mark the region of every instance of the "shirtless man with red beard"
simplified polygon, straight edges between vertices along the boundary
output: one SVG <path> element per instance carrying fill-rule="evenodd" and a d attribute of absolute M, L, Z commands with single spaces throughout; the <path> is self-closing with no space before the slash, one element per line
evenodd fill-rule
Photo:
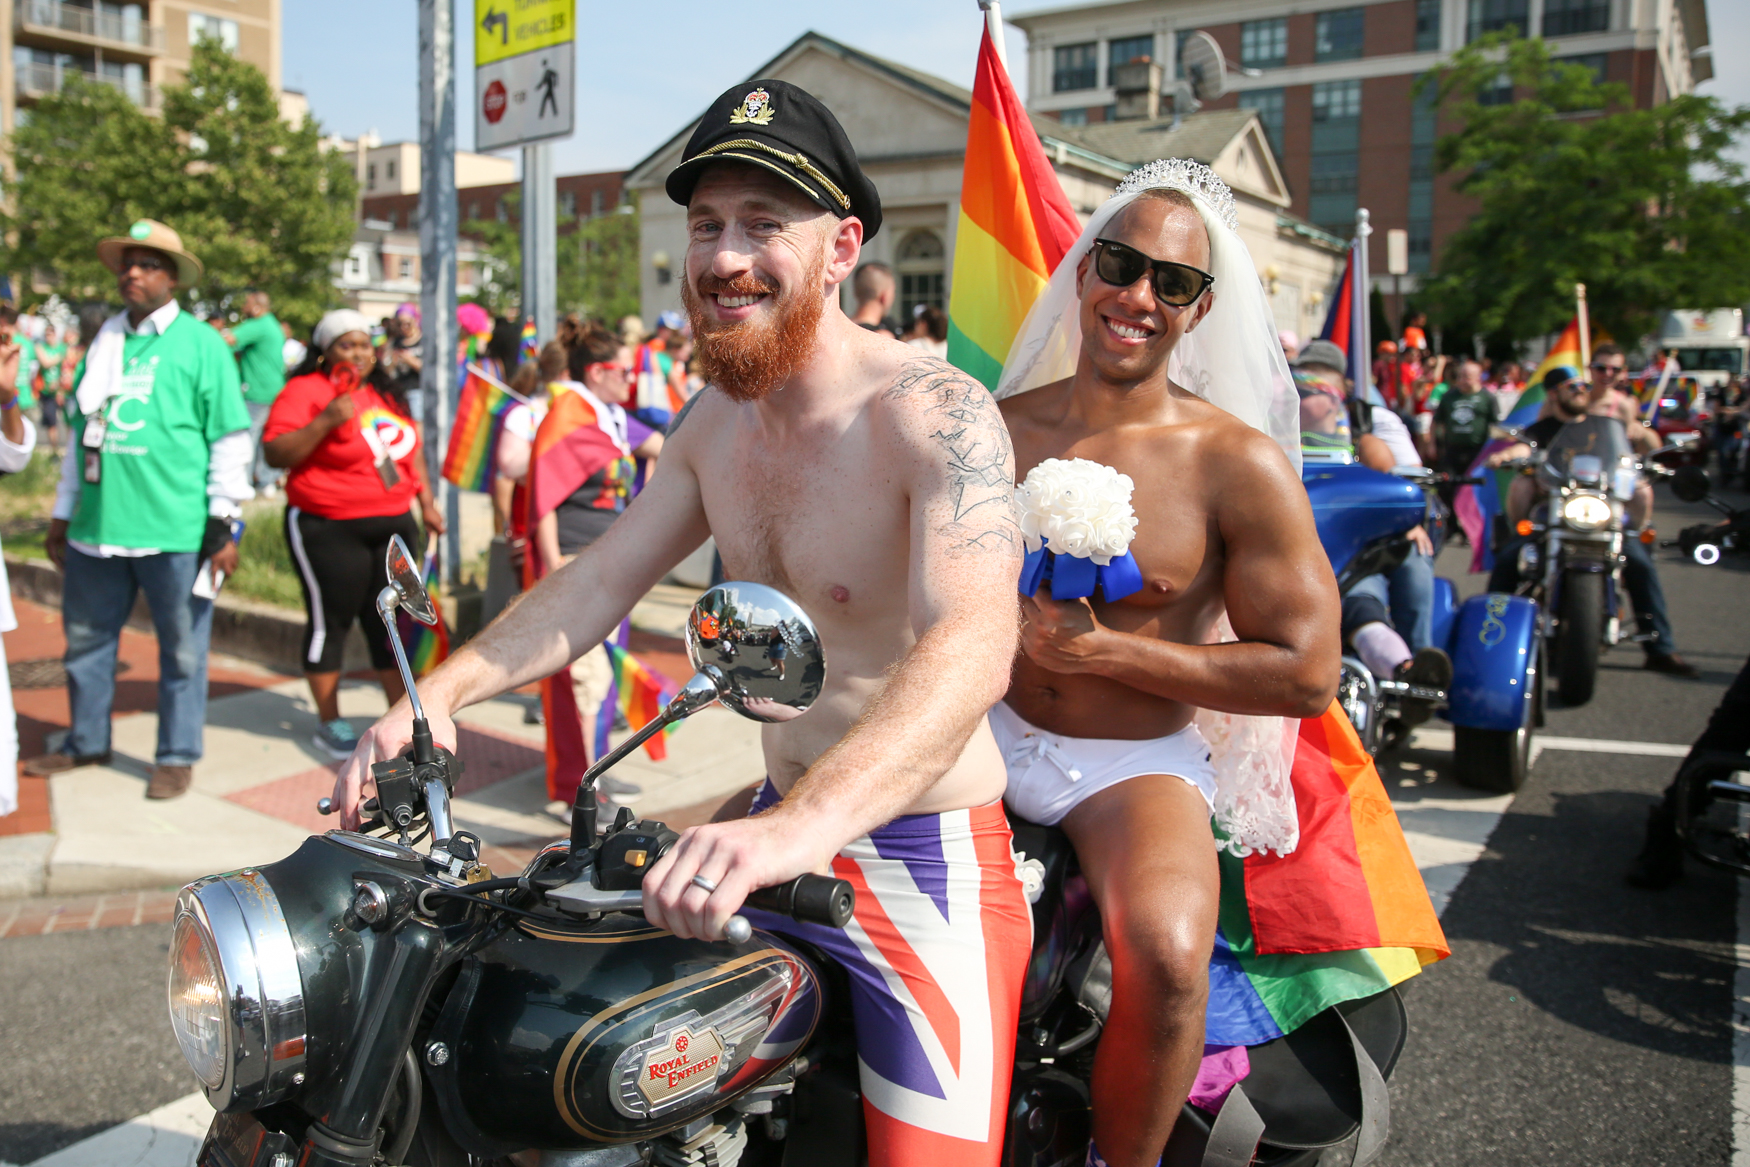
<path fill-rule="evenodd" d="M 768 779 L 749 818 L 691 828 L 644 880 L 646 916 L 681 937 L 718 937 L 749 891 L 829 869 L 858 886 L 857 913 L 844 930 L 759 919 L 835 953 L 851 977 L 871 1164 L 996 1164 L 1000 1157 L 1017 1013 L 1032 929 L 1001 804 L 1006 772 L 984 714 L 1006 691 L 1015 648 L 1021 543 L 1013 506 L 1014 457 L 996 403 L 981 385 L 917 350 L 859 328 L 838 309 L 838 286 L 855 271 L 863 241 L 880 227 L 880 202 L 834 116 L 804 90 L 769 79 L 735 86 L 706 111 L 666 189 L 689 212 L 684 294 L 708 385 L 671 425 L 659 471 L 613 527 L 436 670 L 420 687 L 435 739 L 454 749 L 453 712 L 558 671 L 602 639 L 671 567 L 713 535 L 729 578 L 766 582 L 798 601 L 817 624 L 831 661 L 825 692 L 803 717 L 762 728 Z M 371 729 L 337 780 L 335 801 L 352 825 L 371 764 L 409 745 L 411 713 L 403 701 Z"/>

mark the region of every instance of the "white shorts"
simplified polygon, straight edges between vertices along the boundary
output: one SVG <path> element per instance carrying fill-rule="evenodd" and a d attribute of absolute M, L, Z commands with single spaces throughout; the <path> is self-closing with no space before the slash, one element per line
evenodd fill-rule
<path fill-rule="evenodd" d="M 989 722 L 1007 766 L 1006 804 L 1022 818 L 1043 825 L 1056 825 L 1084 800 L 1102 790 L 1138 776 L 1158 774 L 1177 776 L 1198 790 L 1213 811 L 1215 779 L 1209 747 L 1194 724 L 1163 738 L 1140 740 L 1080 738 L 1048 733 L 1029 724 L 1001 701 L 989 711 Z"/>

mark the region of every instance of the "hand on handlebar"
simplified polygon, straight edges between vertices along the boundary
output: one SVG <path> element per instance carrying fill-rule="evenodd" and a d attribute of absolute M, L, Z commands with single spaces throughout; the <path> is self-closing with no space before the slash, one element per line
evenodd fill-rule
<path fill-rule="evenodd" d="M 1516 443 L 1489 456 L 1487 463 L 1490 467 L 1499 468 L 1510 462 L 1516 462 L 1529 456 L 1532 448 L 1526 443 Z"/>
<path fill-rule="evenodd" d="M 361 736 L 356 749 L 338 771 L 332 798 L 333 808 L 340 812 L 342 829 L 358 830 L 361 822 L 359 808 L 361 802 L 375 793 L 369 767 L 374 763 L 398 756 L 412 744 L 412 713 L 410 704 L 405 697 Z M 455 752 L 457 747 L 455 726 L 446 709 L 436 703 L 432 696 L 422 692 L 426 716 L 432 732 L 434 744 Z"/>
<path fill-rule="evenodd" d="M 742 907 L 751 890 L 779 885 L 804 874 L 827 872 L 832 852 L 813 831 L 798 828 L 789 816 L 769 814 L 750 818 L 689 828 L 644 878 L 644 913 L 651 923 L 684 938 L 722 939 L 728 919 Z M 700 875 L 717 888 L 710 892 L 692 881 Z"/>

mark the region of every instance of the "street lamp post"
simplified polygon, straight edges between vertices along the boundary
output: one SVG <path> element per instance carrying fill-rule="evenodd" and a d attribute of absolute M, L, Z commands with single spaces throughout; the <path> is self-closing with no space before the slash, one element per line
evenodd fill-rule
<path fill-rule="evenodd" d="M 442 570 L 445 583 L 454 583 L 460 568 L 460 522 L 458 493 L 440 474 L 448 428 L 455 414 L 457 363 L 457 206 L 454 162 L 456 146 L 453 8 L 449 0 L 419 0 L 419 69 L 421 188 L 418 206 L 421 268 L 423 435 L 428 480 L 437 494 L 449 531 Z"/>

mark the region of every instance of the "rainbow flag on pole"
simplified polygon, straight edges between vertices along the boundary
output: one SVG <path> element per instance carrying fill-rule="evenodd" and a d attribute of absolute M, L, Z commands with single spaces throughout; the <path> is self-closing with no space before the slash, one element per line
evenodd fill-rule
<path fill-rule="evenodd" d="M 969 127 L 955 249 L 949 316 L 948 361 L 994 390 L 1012 342 L 1052 273 L 1081 234 L 1079 224 L 986 29 L 981 40 Z"/>
<path fill-rule="evenodd" d="M 492 455 L 504 416 L 514 404 L 525 401 L 520 396 L 473 365 L 468 365 L 466 378 L 459 395 L 458 407 L 441 473 L 444 479 L 465 490 L 487 491 L 493 478 Z"/>
<path fill-rule="evenodd" d="M 611 642 L 605 645 L 613 671 L 620 710 L 631 730 L 638 731 L 658 716 L 675 693 L 675 688 L 646 667 L 629 651 Z M 678 726 L 672 723 L 644 743 L 644 749 L 653 762 L 666 759 L 666 740 Z"/>
<path fill-rule="evenodd" d="M 423 678 L 446 659 L 451 649 L 448 631 L 442 616 L 437 559 L 437 536 L 430 537 L 424 563 L 424 578 L 426 588 L 438 613 L 438 623 L 434 626 L 428 626 L 399 610 L 397 614 L 398 629 L 409 658 L 409 663 L 416 678 Z"/>
<path fill-rule="evenodd" d="M 1340 707 L 1333 704 L 1322 717 L 1302 721 L 1291 775 L 1301 830 L 1299 847 L 1286 856 L 1255 854 L 1242 859 L 1223 852 L 1218 937 L 1210 968 L 1211 990 L 1206 1041 L 1210 1046 L 1253 1045 L 1287 1034 L 1329 1005 L 1372 995 L 1403 981 L 1451 952 L 1389 799 L 1372 762 Z"/>

